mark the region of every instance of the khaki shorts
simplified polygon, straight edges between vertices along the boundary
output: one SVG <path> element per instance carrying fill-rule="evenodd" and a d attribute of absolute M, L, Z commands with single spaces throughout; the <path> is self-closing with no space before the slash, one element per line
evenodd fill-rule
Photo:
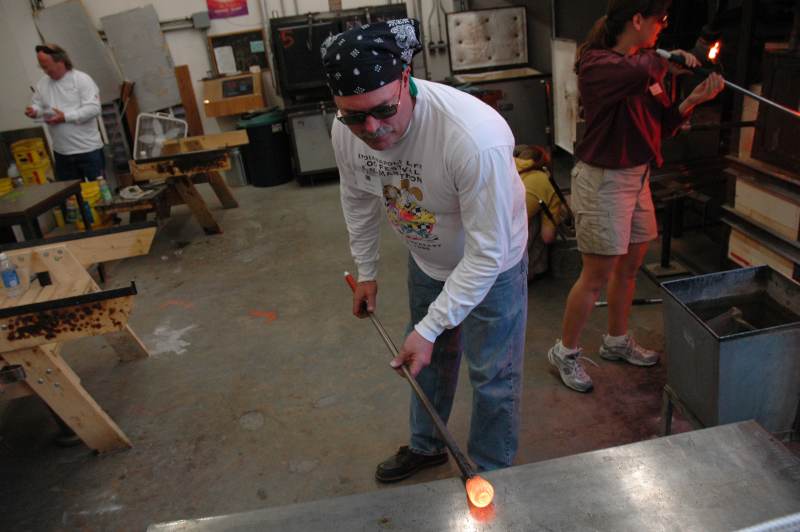
<path fill-rule="evenodd" d="M 575 214 L 578 248 L 582 253 L 604 255 L 624 255 L 628 253 L 629 245 L 651 241 L 658 237 L 657 226 L 654 207 L 649 186 L 649 164 L 623 169 L 607 169 L 591 166 L 579 160 L 571 173 L 571 204 Z"/>

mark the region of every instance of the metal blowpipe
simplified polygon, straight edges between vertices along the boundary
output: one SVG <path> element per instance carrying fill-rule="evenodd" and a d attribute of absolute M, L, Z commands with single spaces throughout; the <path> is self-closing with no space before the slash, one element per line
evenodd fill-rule
<path fill-rule="evenodd" d="M 800 112 L 768 99 L 744 88 L 723 78 L 725 85 L 730 88 L 738 91 L 750 97 L 787 113 L 800 120 Z M 685 58 L 678 54 L 674 54 L 662 49 L 657 49 L 655 53 L 666 59 L 690 69 L 699 74 L 707 75 L 712 72 L 710 69 L 698 67 L 698 68 L 687 67 Z"/>
<path fill-rule="evenodd" d="M 466 483 L 467 494 L 471 502 L 478 507 L 484 507 L 491 503 L 493 496 L 493 487 L 484 479 L 477 475 L 466 457 L 459 448 L 455 440 L 436 411 L 423 390 L 404 364 L 400 369 L 425 409 L 431 417 L 446 446 L 453 457 Z M 369 317 L 393 357 L 397 357 L 399 353 L 397 348 L 377 317 L 374 313 L 368 312 Z M 354 293 L 356 289 L 356 281 L 350 273 L 344 272 L 346 282 Z"/>

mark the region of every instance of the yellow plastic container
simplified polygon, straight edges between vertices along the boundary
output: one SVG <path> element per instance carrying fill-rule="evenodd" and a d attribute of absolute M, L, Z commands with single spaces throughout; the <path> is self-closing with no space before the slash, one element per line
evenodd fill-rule
<path fill-rule="evenodd" d="M 46 150 L 43 139 L 39 138 L 30 138 L 18 141 L 11 144 L 11 150 L 18 168 L 22 170 L 23 168 L 41 165 L 45 163 L 50 167 L 50 160 Z"/>
<path fill-rule="evenodd" d="M 99 184 L 95 181 L 90 182 L 85 182 L 81 183 L 81 194 L 85 204 L 88 204 L 91 217 L 91 225 L 92 229 L 96 229 L 110 226 L 112 218 L 107 215 L 101 214 L 93 208 L 97 202 L 101 200 L 101 196 Z M 79 214 L 75 222 L 77 228 L 83 231 L 84 225 L 82 218 Z"/>
<path fill-rule="evenodd" d="M 12 181 L 10 177 L 0 178 L 0 196 L 3 196 L 13 190 L 13 185 Z"/>
<path fill-rule="evenodd" d="M 53 170 L 48 159 L 48 161 L 38 164 L 19 168 L 20 174 L 22 176 L 25 185 L 36 184 L 43 184 L 54 180 L 54 175 Z"/>

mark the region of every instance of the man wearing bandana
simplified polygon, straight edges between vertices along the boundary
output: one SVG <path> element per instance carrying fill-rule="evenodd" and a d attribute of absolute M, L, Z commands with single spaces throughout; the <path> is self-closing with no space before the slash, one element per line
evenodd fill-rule
<path fill-rule="evenodd" d="M 445 85 L 411 78 L 410 59 L 421 48 L 417 20 L 403 19 L 368 25 L 328 38 L 321 49 L 325 73 L 339 113 L 332 129 L 332 140 L 340 175 L 341 199 L 352 252 L 359 273 L 353 303 L 353 313 L 361 318 L 376 308 L 380 211 L 385 210 L 390 223 L 409 250 L 408 285 L 411 320 L 406 338 L 392 366 L 408 365 L 445 423 L 451 411 L 462 353 L 468 365 L 473 394 L 468 454 L 482 471 L 511 465 L 517 450 L 527 305 L 527 224 L 525 192 L 513 159 L 514 137 L 502 117 L 479 99 Z M 426 411 L 412 393 L 410 409 L 410 443 L 377 467 L 376 478 L 383 482 L 402 480 L 425 468 L 447 462 L 445 447 Z"/>

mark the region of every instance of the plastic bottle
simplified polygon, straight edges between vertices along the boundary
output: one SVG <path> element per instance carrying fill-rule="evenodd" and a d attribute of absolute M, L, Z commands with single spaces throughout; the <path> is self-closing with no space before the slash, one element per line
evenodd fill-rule
<path fill-rule="evenodd" d="M 73 223 L 78 219 L 79 213 L 76 199 L 72 196 L 67 199 L 66 206 L 65 220 L 67 224 Z"/>
<path fill-rule="evenodd" d="M 56 227 L 62 227 L 66 226 L 64 214 L 61 207 L 57 207 L 52 210 Z"/>
<path fill-rule="evenodd" d="M 113 196 L 109 187 L 106 181 L 103 176 L 99 176 L 96 180 L 100 188 L 100 194 L 101 198 L 104 202 L 108 202 L 112 201 Z"/>
<path fill-rule="evenodd" d="M 20 174 L 18 169 L 15 163 L 11 163 L 8 168 L 7 173 L 8 177 L 10 177 L 14 188 L 17 188 L 24 185 L 24 181 Z"/>
<path fill-rule="evenodd" d="M 15 265 L 3 251 L 0 255 L 0 273 L 5 290 L 8 297 L 18 297 L 22 291 L 22 287 L 20 281 Z"/>

